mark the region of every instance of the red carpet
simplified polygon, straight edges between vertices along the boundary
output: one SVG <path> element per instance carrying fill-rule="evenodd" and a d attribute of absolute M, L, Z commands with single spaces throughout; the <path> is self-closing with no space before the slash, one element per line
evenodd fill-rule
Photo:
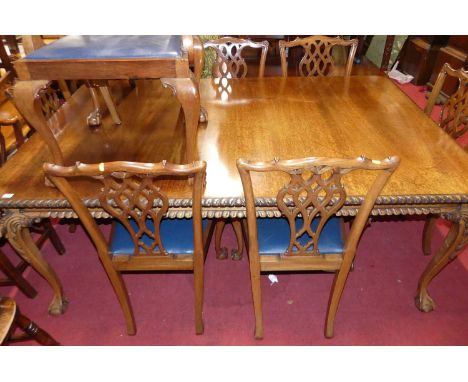
<path fill-rule="evenodd" d="M 164 273 L 128 274 L 124 276 L 134 309 L 138 332 L 134 337 L 126 336 L 124 319 L 116 298 L 89 239 L 80 226 L 75 234 L 69 233 L 66 226 L 59 225 L 57 228 L 68 252 L 63 256 L 58 256 L 48 242 L 43 250 L 44 255 L 62 280 L 65 292 L 70 302 L 68 311 L 60 317 L 49 316 L 46 310 L 53 294 L 46 283 L 35 271 L 27 270 L 27 278 L 40 293 L 35 299 L 28 299 L 15 288 L 0 287 L 0 294 L 14 297 L 24 313 L 35 321 L 64 345 L 468 345 L 468 251 L 466 250 L 437 276 L 430 286 L 430 293 L 437 305 L 436 310 L 430 313 L 423 313 L 417 310 L 413 301 L 419 276 L 430 259 L 422 255 L 421 244 L 423 220 L 397 219 L 373 223 L 365 232 L 358 249 L 354 271 L 349 276 L 335 322 L 335 338 L 328 340 L 323 337 L 326 307 L 333 275 L 322 273 L 278 274 L 279 282 L 271 286 L 267 276 L 263 276 L 264 339 L 259 341 L 253 339 L 254 321 L 247 257 L 240 262 L 215 260 L 213 245 L 209 252 L 206 264 L 204 315 L 205 333 L 199 337 L 195 335 L 193 312 L 193 278 L 191 274 Z M 418 103 L 425 104 L 424 95 L 416 86 L 399 86 Z M 234 248 L 235 240 L 231 227 L 227 227 L 223 240 L 226 247 Z M 434 246 L 439 245 L 448 227 L 444 224 L 439 224 Z M 7 244 L 3 250 L 9 251 Z"/>

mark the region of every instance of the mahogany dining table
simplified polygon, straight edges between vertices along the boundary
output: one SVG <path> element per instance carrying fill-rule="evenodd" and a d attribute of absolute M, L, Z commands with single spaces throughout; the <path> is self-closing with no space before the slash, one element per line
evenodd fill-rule
<path fill-rule="evenodd" d="M 439 215 L 453 223 L 442 245 L 430 261 L 419 279 L 416 296 L 416 306 L 427 312 L 435 307 L 427 291 L 430 280 L 468 243 L 468 154 L 461 148 L 388 79 L 382 76 L 352 76 L 346 79 L 338 77 L 314 78 L 256 78 L 234 79 L 222 86 L 214 79 L 203 79 L 200 83 L 200 99 L 210 116 L 209 121 L 198 126 L 196 158 L 207 161 L 207 175 L 202 207 L 204 217 L 241 219 L 246 216 L 241 182 L 236 167 L 236 159 L 241 157 L 260 161 L 318 156 L 333 157 L 355 157 L 363 155 L 372 159 L 381 159 L 393 155 L 400 157 L 401 163 L 381 193 L 372 212 L 373 219 L 389 216 Z M 137 81 L 136 89 L 130 89 L 118 105 L 123 125 L 114 125 L 108 116 L 99 128 L 89 128 L 83 117 L 92 101 L 84 88 L 78 90 L 47 124 L 60 150 L 64 164 L 69 165 L 77 162 L 94 163 L 118 160 L 145 162 L 184 162 L 184 125 L 179 104 L 157 80 Z M 28 228 L 34 221 L 46 218 L 76 218 L 68 202 L 58 190 L 46 184 L 42 168 L 43 162 L 55 160 L 52 150 L 41 137 L 41 128 L 0 171 L 0 231 L 16 249 L 50 284 L 55 293 L 48 312 L 60 315 L 65 309 L 66 303 L 60 278 L 48 264 L 32 241 Z M 170 199 L 169 218 L 183 218 L 191 215 L 191 188 L 187 181 L 165 180 L 161 187 L 166 190 Z M 252 178 L 257 195 L 256 204 L 259 216 L 269 217 L 278 216 L 279 212 L 275 205 L 277 185 L 283 181 L 280 175 L 267 185 L 261 173 Z M 360 173 L 358 178 L 349 177 L 347 184 L 347 200 L 337 215 L 353 217 L 359 208 L 369 179 Z M 75 185 L 85 196 L 85 203 L 96 218 L 109 218 L 100 207 L 95 184 L 77 180 Z M 36 86 L 39 90 L 45 83 L 37 82 Z"/>

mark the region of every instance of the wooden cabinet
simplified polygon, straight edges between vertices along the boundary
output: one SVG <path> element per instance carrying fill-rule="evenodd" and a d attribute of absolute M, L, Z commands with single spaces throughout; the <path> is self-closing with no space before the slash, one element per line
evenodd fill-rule
<path fill-rule="evenodd" d="M 447 46 L 440 48 L 438 53 L 436 59 L 429 82 L 429 86 L 432 87 L 437 79 L 439 73 L 445 63 L 449 63 L 452 68 L 457 69 L 463 68 L 467 71 L 468 67 L 468 36 L 462 36 L 459 35 L 455 36 L 450 36 Z M 456 90 L 458 83 L 456 78 L 447 77 L 442 88 L 442 93 L 445 95 L 451 95 Z"/>
<path fill-rule="evenodd" d="M 399 69 L 403 72 L 415 76 L 412 82 L 416 85 L 423 85 L 427 83 L 431 77 L 436 60 L 440 49 L 447 44 L 450 36 L 409 36 L 409 37 L 401 53 Z"/>

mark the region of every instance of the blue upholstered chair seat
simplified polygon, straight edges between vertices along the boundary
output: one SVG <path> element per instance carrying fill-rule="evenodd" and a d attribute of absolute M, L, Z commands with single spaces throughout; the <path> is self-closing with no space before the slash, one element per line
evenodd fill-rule
<path fill-rule="evenodd" d="M 194 240 L 192 219 L 165 219 L 161 222 L 160 229 L 161 239 L 165 250 L 169 253 L 180 254 L 189 254 L 193 253 L 193 240 Z M 134 246 L 130 234 L 124 226 L 116 220 L 114 222 L 115 225 L 109 248 L 110 252 L 114 255 L 132 255 L 134 251 Z M 141 238 L 146 245 L 151 245 L 152 239 L 145 235 Z M 154 230 L 154 224 L 152 220 L 148 218 L 147 225 L 150 230 Z M 137 232 L 138 226 L 134 220 L 130 220 L 133 229 Z M 203 230 L 207 225 L 206 218 L 203 222 Z"/>
<path fill-rule="evenodd" d="M 182 37 L 177 35 L 172 36 L 166 35 L 155 36 L 149 35 L 120 36 L 112 35 L 101 35 L 87 36 L 77 35 L 75 36 L 66 36 L 33 52 L 26 57 L 26 59 L 54 60 L 73 59 L 106 59 L 137 58 L 178 58 L 182 57 Z"/>
<path fill-rule="evenodd" d="M 290 234 L 289 224 L 287 218 L 257 218 L 257 225 L 259 252 L 261 255 L 282 254 L 286 252 L 289 246 Z M 344 244 L 342 237 L 340 219 L 336 217 L 332 217 L 326 223 L 320 235 L 318 246 L 319 252 L 325 254 L 338 254 L 343 252 Z M 305 234 L 299 238 L 300 245 L 305 245 L 310 239 L 309 235 Z M 303 226 L 303 222 L 302 218 L 296 218 L 296 228 L 298 229 Z M 312 223 L 312 227 L 314 231 L 318 225 L 320 219 L 314 219 Z"/>

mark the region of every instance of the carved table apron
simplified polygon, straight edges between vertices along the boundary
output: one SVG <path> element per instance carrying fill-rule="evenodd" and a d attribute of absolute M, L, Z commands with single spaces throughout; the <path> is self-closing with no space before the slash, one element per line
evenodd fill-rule
<path fill-rule="evenodd" d="M 200 84 L 201 98 L 210 116 L 210 121 L 198 131 L 198 157 L 207 161 L 207 180 L 202 205 L 204 218 L 244 218 L 245 210 L 242 189 L 235 162 L 240 157 L 256 160 L 286 159 L 311 156 L 354 157 L 361 154 L 377 160 L 394 154 L 401 158 L 401 164 L 385 187 L 372 212 L 373 217 L 396 215 L 437 215 L 454 222 L 441 247 L 420 277 L 415 304 L 422 310 L 428 311 L 435 307 L 427 292 L 428 285 L 434 276 L 467 245 L 468 193 L 468 155 L 389 80 L 383 77 L 355 76 L 346 81 L 341 78 L 273 78 L 232 80 L 224 96 L 212 80 L 202 80 Z M 142 120 L 131 129 L 104 124 L 101 131 L 90 130 L 78 115 L 89 100 L 85 96 L 64 107 L 65 120 L 69 125 L 56 140 L 63 148 L 63 162 L 68 165 L 78 160 L 92 162 L 115 160 L 157 162 L 172 156 L 173 161 L 184 161 L 183 145 L 168 146 L 158 134 L 174 133 L 178 139 L 183 139 L 182 121 L 177 119 L 179 107 L 170 97 L 162 97 L 160 87 L 145 81 L 137 91 L 130 93 L 121 103 L 121 115 L 132 112 L 158 114 L 163 106 L 169 115 L 154 129 L 154 119 Z M 30 239 L 28 227 L 34 219 L 49 217 L 75 217 L 74 213 L 58 191 L 45 185 L 41 165 L 51 157 L 39 136 L 33 136 L 18 153 L 0 171 L 0 188 L 1 232 L 51 285 L 55 296 L 48 311 L 55 314 L 64 312 L 65 301 L 60 281 Z M 189 217 L 191 212 L 190 187 L 184 182 L 176 184 L 168 180 L 165 184 L 170 200 L 169 218 Z M 259 216 L 266 217 L 280 216 L 275 204 L 274 183 L 271 187 L 258 178 L 253 180 L 260 196 L 256 201 Z M 354 217 L 362 201 L 362 186 L 351 179 L 347 192 L 349 196 L 338 215 Z M 100 207 L 95 193 L 86 185 L 76 184 L 85 188 L 86 204 L 96 218 L 107 218 L 106 213 Z M 150 104 L 138 102 L 143 93 L 158 100 Z M 180 126 L 174 130 L 174 120 Z"/>

